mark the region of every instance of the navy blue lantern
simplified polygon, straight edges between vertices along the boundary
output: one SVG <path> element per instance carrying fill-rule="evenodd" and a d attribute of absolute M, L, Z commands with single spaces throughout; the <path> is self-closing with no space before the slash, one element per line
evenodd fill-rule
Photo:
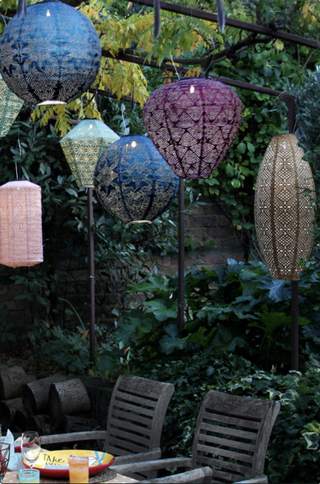
<path fill-rule="evenodd" d="M 101 57 L 101 47 L 99 37 L 92 23 L 84 14 L 72 7 L 57 0 L 50 0 L 31 5 L 27 8 L 25 13 L 15 15 L 4 29 L 0 39 L 0 53 L 1 73 L 9 89 L 20 98 L 33 105 L 40 104 L 48 104 L 67 103 L 75 99 L 88 89 L 95 79 L 99 69 Z"/>
<path fill-rule="evenodd" d="M 150 222 L 160 215 L 168 206 L 178 192 L 179 179 L 162 157 L 148 137 L 139 135 L 129 135 L 121 138 L 106 149 L 101 156 L 96 167 L 94 177 L 94 184 L 98 200 L 107 211 L 126 223 L 137 222 Z"/>

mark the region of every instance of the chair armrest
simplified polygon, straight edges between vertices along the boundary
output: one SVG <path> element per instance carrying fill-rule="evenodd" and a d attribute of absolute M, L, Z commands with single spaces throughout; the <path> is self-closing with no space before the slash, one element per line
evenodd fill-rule
<path fill-rule="evenodd" d="M 117 473 L 121 474 L 126 475 L 126 473 L 136 473 L 155 470 L 164 469 L 172 467 L 183 467 L 190 468 L 192 467 L 191 458 L 186 458 L 183 457 L 179 458 L 174 458 L 162 459 L 150 461 L 138 462 L 130 464 L 116 465 L 117 464 L 112 465 L 112 469 L 114 469 Z"/>
<path fill-rule="evenodd" d="M 234 484 L 268 484 L 268 478 L 266 475 L 262 474 L 263 475 L 256 476 L 247 480 L 243 480 L 232 483 Z"/>
<path fill-rule="evenodd" d="M 115 468 L 116 466 L 134 463 L 137 462 L 151 461 L 159 459 L 161 459 L 161 449 L 160 448 L 147 452 L 140 453 L 134 454 L 130 454 L 121 456 L 117 456 L 115 457 L 115 461 L 112 467 Z"/>
<path fill-rule="evenodd" d="M 77 441 L 94 440 L 106 440 L 107 434 L 105 430 L 98 430 L 94 431 L 87 431 L 68 433 L 48 435 L 41 435 L 41 444 L 43 445 L 57 443 L 61 443 Z"/>
<path fill-rule="evenodd" d="M 143 480 L 139 482 L 145 484 L 149 483 L 172 484 L 196 483 L 207 483 L 211 482 L 212 475 L 212 471 L 210 467 L 202 467 L 204 468 L 199 468 L 188 471 L 178 474 L 172 475 L 165 477 L 156 478 L 148 480 Z"/>

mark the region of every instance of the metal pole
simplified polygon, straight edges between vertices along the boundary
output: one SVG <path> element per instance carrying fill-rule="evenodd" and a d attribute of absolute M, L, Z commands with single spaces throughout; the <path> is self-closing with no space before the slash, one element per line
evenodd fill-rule
<path fill-rule="evenodd" d="M 299 316 L 298 291 L 298 281 L 292 281 L 291 292 L 291 310 L 292 330 L 291 328 L 292 334 L 292 340 L 291 363 L 291 369 L 299 371 L 299 322 L 298 324 Z"/>
<path fill-rule="evenodd" d="M 299 295 L 298 293 L 299 291 L 298 281 L 292 281 L 291 284 L 291 369 L 298 371 L 299 369 L 299 303 L 298 299 Z M 296 116 L 295 115 L 295 102 L 293 98 L 287 100 L 288 114 L 288 125 L 290 133 L 294 133 L 295 127 Z"/>
<path fill-rule="evenodd" d="M 178 214 L 178 326 L 180 331 L 182 331 L 184 326 L 184 260 L 185 256 L 184 237 L 184 215 L 185 211 L 184 188 L 184 179 L 180 177 L 179 183 Z"/>
<path fill-rule="evenodd" d="M 292 281 L 291 286 L 291 369 L 298 371 L 299 369 L 299 308 L 298 293 L 299 289 L 298 285 L 298 281 Z M 288 118 L 289 132 L 294 134 L 295 126 L 295 103 L 294 99 L 289 99 L 291 100 L 287 100 L 288 114 Z"/>
<path fill-rule="evenodd" d="M 95 278 L 94 255 L 94 243 L 93 226 L 94 222 L 93 213 L 93 190 L 90 186 L 87 193 L 88 209 L 88 231 L 89 253 L 89 275 L 90 297 L 90 361 L 94 363 L 95 359 Z"/>

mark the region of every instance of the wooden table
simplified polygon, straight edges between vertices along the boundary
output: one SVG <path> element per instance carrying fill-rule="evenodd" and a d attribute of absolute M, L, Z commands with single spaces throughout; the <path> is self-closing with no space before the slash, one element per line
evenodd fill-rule
<path fill-rule="evenodd" d="M 104 483 L 108 483 L 112 484 L 121 483 L 135 483 L 139 482 L 138 480 L 119 474 L 117 474 L 113 479 L 105 481 L 102 482 Z M 18 471 L 7 471 L 5 476 L 3 480 L 2 479 L 2 484 L 14 484 L 19 483 L 18 476 Z M 60 479 L 51 479 L 41 478 L 40 482 L 43 483 L 48 483 L 65 484 L 66 482 L 69 484 L 69 481 L 65 481 Z"/>

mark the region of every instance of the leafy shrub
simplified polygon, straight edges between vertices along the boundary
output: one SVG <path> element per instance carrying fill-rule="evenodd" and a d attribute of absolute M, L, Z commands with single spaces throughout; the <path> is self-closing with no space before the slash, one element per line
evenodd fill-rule
<path fill-rule="evenodd" d="M 213 389 L 238 395 L 267 399 L 280 400 L 281 410 L 272 433 L 268 451 L 265 471 L 269 477 L 269 482 L 278 483 L 317 483 L 320 479 L 320 418 L 319 414 L 320 392 L 320 364 L 314 359 L 308 363 L 304 373 L 291 371 L 284 375 L 259 370 L 249 361 L 230 353 L 217 356 L 209 348 L 200 352 L 169 362 L 159 361 L 152 369 L 148 364 L 140 367 L 140 372 L 143 376 L 174 383 L 175 391 L 166 418 L 162 439 L 162 446 L 165 456 L 189 455 L 192 451 L 192 443 L 196 420 L 201 404 L 207 391 Z"/>
<path fill-rule="evenodd" d="M 128 292 L 131 298 L 135 298 L 136 305 L 116 319 L 117 328 L 108 341 L 110 351 L 113 345 L 126 350 L 117 356 L 122 359 L 123 365 L 116 368 L 174 384 L 175 390 L 167 416 L 162 443 L 164 455 L 188 455 L 191 451 L 193 433 L 199 408 L 207 391 L 213 389 L 265 399 L 277 399 L 282 403 L 281 411 L 271 437 L 266 468 L 270 481 L 282 483 L 319 482 L 320 422 L 319 412 L 320 386 L 320 366 L 316 359 L 319 353 L 320 337 L 317 295 L 319 291 L 319 271 L 316 263 L 307 264 L 299 284 L 301 348 L 300 360 L 303 373 L 290 371 L 291 335 L 290 325 L 291 297 L 290 282 L 272 280 L 262 262 L 238 263 L 230 259 L 227 264 L 213 270 L 193 268 L 185 277 L 186 321 L 184 330 L 180 333 L 177 328 L 177 279 L 154 275 L 144 282 L 132 284 Z M 103 357 L 108 361 L 106 352 Z"/>
<path fill-rule="evenodd" d="M 178 282 L 177 277 L 168 278 L 161 275 L 153 275 L 143 282 L 131 284 L 128 293 L 135 304 L 116 319 L 117 327 L 111 339 L 129 349 L 127 353 L 132 360 L 170 361 L 186 355 L 193 351 L 201 351 L 204 347 L 212 350 L 217 356 L 229 351 L 254 363 L 262 369 L 269 370 L 276 368 L 285 373 L 290 368 L 291 354 L 291 293 L 289 281 L 272 280 L 268 273 L 264 264 L 258 261 L 246 263 L 229 260 L 227 264 L 212 270 L 205 268 L 192 270 L 185 275 L 185 326 L 181 333 L 177 327 L 177 300 Z M 299 322 L 303 330 L 301 344 L 303 352 L 300 356 L 302 366 L 307 359 L 311 348 L 316 354 L 320 341 L 320 334 L 315 338 L 318 311 L 314 310 L 319 278 L 316 269 L 307 268 L 300 284 L 299 300 L 301 307 Z"/>

